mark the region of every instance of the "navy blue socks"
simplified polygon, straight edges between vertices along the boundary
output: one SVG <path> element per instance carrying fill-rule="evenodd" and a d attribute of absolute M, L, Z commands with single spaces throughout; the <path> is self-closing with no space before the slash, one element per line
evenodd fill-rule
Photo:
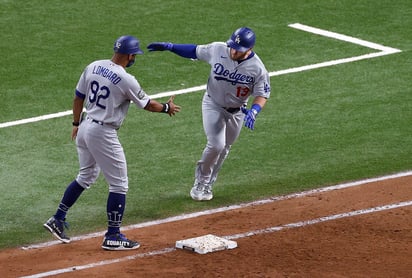
<path fill-rule="evenodd" d="M 117 193 L 110 192 L 108 197 L 107 204 L 108 229 L 107 234 L 113 234 L 120 233 L 120 228 L 125 207 L 126 199 L 126 195 Z M 64 220 L 69 209 L 77 200 L 85 189 L 79 185 L 76 180 L 73 180 L 67 187 L 54 217 L 59 220 Z"/>
<path fill-rule="evenodd" d="M 120 233 L 120 228 L 125 207 L 126 199 L 126 195 L 117 193 L 110 192 L 108 197 L 107 204 L 108 227 L 107 235 L 108 234 L 113 234 Z"/>
<path fill-rule="evenodd" d="M 75 180 L 70 183 L 66 189 L 62 199 L 54 216 L 56 219 L 60 220 L 64 220 L 66 216 L 66 214 L 69 209 L 76 201 L 85 189 L 79 185 L 76 180 Z"/>

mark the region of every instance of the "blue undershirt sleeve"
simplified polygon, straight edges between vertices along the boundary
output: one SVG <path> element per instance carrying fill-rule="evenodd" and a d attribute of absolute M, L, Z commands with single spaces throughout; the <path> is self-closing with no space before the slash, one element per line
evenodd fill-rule
<path fill-rule="evenodd" d="M 82 93 L 76 89 L 75 91 L 75 95 L 82 99 L 85 99 L 85 94 Z"/>
<path fill-rule="evenodd" d="M 171 50 L 169 51 L 173 52 L 178 55 L 186 58 L 197 59 L 196 53 L 196 49 L 197 45 L 191 44 L 173 44 L 173 46 Z"/>

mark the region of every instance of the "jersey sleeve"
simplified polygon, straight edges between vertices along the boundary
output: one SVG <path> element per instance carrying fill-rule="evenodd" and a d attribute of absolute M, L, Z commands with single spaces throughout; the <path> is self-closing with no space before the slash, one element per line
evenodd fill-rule
<path fill-rule="evenodd" d="M 78 82 L 76 86 L 75 94 L 79 97 L 83 99 L 86 97 L 87 87 L 86 74 L 87 76 L 88 67 L 86 67 L 80 77 Z"/>
<path fill-rule="evenodd" d="M 256 81 L 252 95 L 256 97 L 257 96 L 261 96 L 267 98 L 271 97 L 270 96 L 271 91 L 270 84 L 270 79 L 269 75 L 267 71 L 265 71 L 260 75 L 259 75 Z"/>
<path fill-rule="evenodd" d="M 144 91 L 141 87 L 137 80 L 132 76 L 130 74 L 130 79 L 128 88 L 126 91 L 126 93 L 129 99 L 135 103 L 135 105 L 139 108 L 143 108 L 147 105 L 150 100 L 150 98 Z"/>
<path fill-rule="evenodd" d="M 199 60 L 202 60 L 207 62 L 210 63 L 213 58 L 214 54 L 219 52 L 218 48 L 224 47 L 228 47 L 222 42 L 214 42 L 212 43 L 211 43 L 203 45 L 198 45 L 196 49 L 196 55 Z"/>

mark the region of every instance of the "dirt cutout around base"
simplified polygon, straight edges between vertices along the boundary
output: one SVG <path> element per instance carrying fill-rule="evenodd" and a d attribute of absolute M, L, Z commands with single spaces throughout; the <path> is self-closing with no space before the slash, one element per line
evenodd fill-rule
<path fill-rule="evenodd" d="M 408 176 L 377 182 L 372 182 L 352 187 L 259 204 L 202 216 L 125 231 L 126 236 L 141 242 L 141 247 L 136 250 L 118 252 L 104 251 L 101 246 L 102 237 L 74 241 L 69 244 L 60 244 L 34 249 L 9 249 L 0 251 L 0 277 L 19 277 L 23 276 L 44 277 L 55 275 L 59 277 L 271 277 L 412 277 L 412 206 L 409 204 L 395 208 L 382 209 L 389 205 L 412 201 L 412 177 Z M 212 234 L 222 237 L 237 235 L 238 248 L 210 253 L 204 255 L 174 248 L 176 240 Z M 351 215 L 349 213 L 367 210 L 368 213 Z M 345 217 L 333 218 L 332 216 L 349 214 Z"/>

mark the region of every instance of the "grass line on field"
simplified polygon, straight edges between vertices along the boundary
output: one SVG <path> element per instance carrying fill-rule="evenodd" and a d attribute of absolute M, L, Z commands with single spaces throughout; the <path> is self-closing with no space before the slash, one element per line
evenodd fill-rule
<path fill-rule="evenodd" d="M 338 214 L 329 215 L 313 219 L 290 223 L 279 226 L 274 226 L 262 229 L 250 231 L 244 233 L 222 236 L 226 239 L 231 240 L 251 237 L 258 235 L 272 233 L 288 229 L 299 228 L 330 221 L 362 215 L 381 212 L 394 209 L 410 206 L 412 205 L 412 200 L 401 202 L 351 211 Z M 116 264 L 132 260 L 159 255 L 161 255 L 178 250 L 176 247 L 168 247 L 159 250 L 155 250 L 143 253 L 140 253 L 119 258 L 98 261 L 82 265 L 77 265 L 36 274 L 28 276 L 23 276 L 26 278 L 35 278 L 46 277 L 77 271 L 94 268 L 107 265 Z"/>
<path fill-rule="evenodd" d="M 375 52 L 363 55 L 329 61 L 281 70 L 268 73 L 270 77 L 300 72 L 326 67 L 368 59 L 374 58 L 401 52 L 401 50 L 385 46 L 375 43 L 333 32 L 297 23 L 288 25 L 289 27 L 326 37 L 327 37 L 367 47 L 372 49 L 379 50 L 379 52 Z M 67 116 L 72 114 L 72 110 L 45 115 L 24 119 L 4 123 L 0 123 L 0 128 L 12 127 L 13 126 L 30 123 L 56 118 Z M 184 89 L 159 93 L 149 96 L 154 99 L 175 95 L 190 93 L 200 91 L 206 89 L 206 84 Z"/>
<path fill-rule="evenodd" d="M 378 182 L 405 177 L 412 176 L 412 171 L 407 171 L 389 175 L 383 176 L 361 180 L 339 184 L 305 191 L 286 195 L 272 197 L 267 199 L 259 200 L 247 203 L 232 205 L 214 209 L 175 216 L 164 219 L 151 221 L 122 227 L 124 231 L 133 230 L 158 225 L 179 221 L 195 218 L 207 215 L 239 209 L 253 206 L 262 205 L 278 201 L 305 197 L 310 195 L 322 193 L 336 190 L 340 190 L 353 187 L 360 186 L 365 184 Z M 22 247 L 23 250 L 37 249 L 48 247 L 62 243 L 57 240 Z M 72 238 L 72 241 L 79 241 L 104 236 L 105 231 L 98 232 L 75 237 Z"/>

